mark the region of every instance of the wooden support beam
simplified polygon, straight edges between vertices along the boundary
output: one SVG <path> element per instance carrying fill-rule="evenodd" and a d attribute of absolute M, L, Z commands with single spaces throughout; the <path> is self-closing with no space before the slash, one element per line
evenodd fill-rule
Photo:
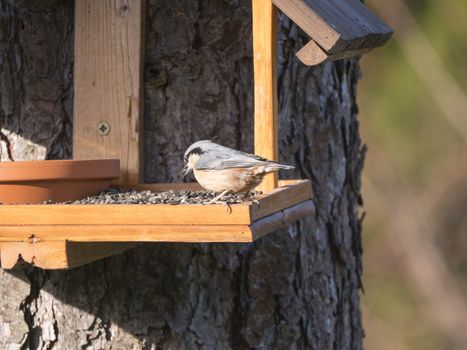
<path fill-rule="evenodd" d="M 344 51 L 340 53 L 336 54 L 329 54 L 320 47 L 315 41 L 312 40 L 300 50 L 296 54 L 300 61 L 306 65 L 311 66 L 317 65 L 325 62 L 338 60 L 352 57 L 359 56 L 369 51 L 371 49 L 361 49 L 348 51 Z"/>
<path fill-rule="evenodd" d="M 45 242 L 32 240 L 27 242 L 0 242 L 0 260 L 1 268 L 10 269 L 21 266 L 25 264 L 30 264 L 45 269 L 66 269 L 79 266 L 119 253 L 136 246 L 136 243 L 91 243 L 60 241 L 49 241 Z"/>
<path fill-rule="evenodd" d="M 272 1 L 258 0 L 252 0 L 253 24 L 253 44 L 254 66 L 254 124 L 255 154 L 259 155 L 271 160 L 278 160 L 277 99 L 276 54 L 277 16 L 277 10 Z M 270 191 L 277 187 L 277 173 L 273 173 L 265 177 L 263 182 L 257 189 L 265 192 Z"/>
<path fill-rule="evenodd" d="M 145 1 L 139 0 L 118 1 L 114 0 L 75 0 L 74 98 L 73 153 L 74 159 L 89 159 L 118 158 L 121 162 L 121 175 L 118 184 L 138 183 L 142 172 L 141 144 L 143 91 L 142 84 L 143 49 L 144 7 Z"/>

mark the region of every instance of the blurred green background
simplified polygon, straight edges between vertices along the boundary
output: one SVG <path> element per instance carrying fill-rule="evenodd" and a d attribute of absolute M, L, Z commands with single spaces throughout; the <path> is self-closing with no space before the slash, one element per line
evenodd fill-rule
<path fill-rule="evenodd" d="M 363 57 L 361 61 L 363 75 L 359 88 L 359 104 L 363 141 L 369 145 L 363 180 L 364 209 L 367 213 L 364 223 L 364 280 L 365 292 L 362 297 L 366 350 L 405 349 L 467 349 L 467 111 L 467 0 L 366 0 L 367 4 L 397 31 L 388 44 Z"/>

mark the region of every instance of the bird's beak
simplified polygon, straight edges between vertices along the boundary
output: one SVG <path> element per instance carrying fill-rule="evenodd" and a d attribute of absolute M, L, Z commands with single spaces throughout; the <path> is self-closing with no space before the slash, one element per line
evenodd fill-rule
<path fill-rule="evenodd" d="M 191 170 L 187 164 L 186 163 L 182 169 L 181 168 L 180 175 L 181 175 L 185 178 L 188 174 L 190 171 Z"/>

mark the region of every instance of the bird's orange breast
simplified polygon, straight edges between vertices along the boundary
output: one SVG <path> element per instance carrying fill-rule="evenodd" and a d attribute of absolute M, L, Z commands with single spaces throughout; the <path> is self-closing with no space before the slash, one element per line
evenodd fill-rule
<path fill-rule="evenodd" d="M 264 174 L 255 174 L 254 168 L 230 168 L 232 169 L 212 170 L 198 170 L 194 169 L 194 175 L 196 179 L 202 187 L 208 190 L 216 192 L 222 192 L 228 190 L 234 192 L 246 192 L 252 190 L 262 181 Z"/>

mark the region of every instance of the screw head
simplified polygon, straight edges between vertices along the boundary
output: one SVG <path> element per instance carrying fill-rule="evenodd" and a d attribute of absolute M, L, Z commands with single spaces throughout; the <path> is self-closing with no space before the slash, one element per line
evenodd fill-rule
<path fill-rule="evenodd" d="M 109 124 L 105 122 L 100 122 L 97 128 L 99 135 L 103 136 L 108 135 L 111 129 Z"/>

